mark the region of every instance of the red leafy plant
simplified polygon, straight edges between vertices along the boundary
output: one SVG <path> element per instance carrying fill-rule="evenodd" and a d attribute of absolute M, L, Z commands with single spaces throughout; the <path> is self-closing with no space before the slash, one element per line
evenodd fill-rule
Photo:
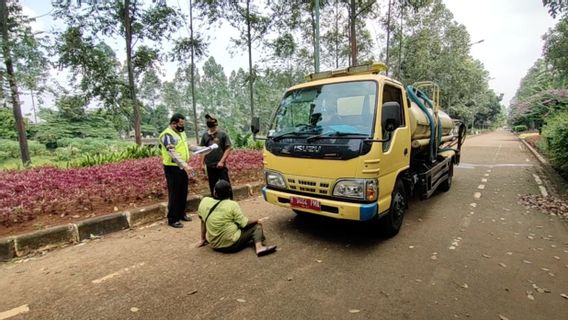
<path fill-rule="evenodd" d="M 75 215 L 95 210 L 101 206 L 117 205 L 145 200 L 160 199 L 167 197 L 167 192 L 161 159 L 156 157 L 77 169 L 62 169 L 50 167 L 44 167 L 21 171 L 0 171 L 0 224 L 6 227 L 34 219 L 40 215 Z M 234 150 L 229 158 L 227 165 L 229 167 L 232 181 L 248 180 L 252 177 L 260 178 L 262 174 L 262 155 L 261 151 L 245 150 Z M 207 179 L 200 167 L 200 157 L 193 157 L 190 162 L 196 174 L 190 178 L 190 191 L 195 190 L 195 186 L 200 183 L 204 183 Z"/>

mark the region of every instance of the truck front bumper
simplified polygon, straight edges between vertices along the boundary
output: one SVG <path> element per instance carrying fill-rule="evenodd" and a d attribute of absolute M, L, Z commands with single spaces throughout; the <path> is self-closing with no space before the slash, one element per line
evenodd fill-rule
<path fill-rule="evenodd" d="M 312 214 L 320 215 L 337 219 L 353 220 L 360 221 L 367 221 L 372 219 L 378 214 L 378 207 L 377 202 L 369 203 L 355 203 L 336 200 L 323 199 L 306 195 L 299 195 L 271 189 L 264 187 L 262 190 L 264 200 L 272 204 L 291 209 L 295 209 Z M 303 208 L 295 208 L 290 205 L 290 197 L 297 197 L 309 200 L 315 200 L 319 202 L 321 210 L 315 210 Z"/>

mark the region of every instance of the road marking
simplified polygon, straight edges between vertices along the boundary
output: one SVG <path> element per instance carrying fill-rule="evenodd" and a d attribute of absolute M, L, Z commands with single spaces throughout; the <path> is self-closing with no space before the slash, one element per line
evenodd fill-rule
<path fill-rule="evenodd" d="M 541 192 L 541 194 L 545 197 L 547 197 L 549 195 L 545 187 L 541 185 L 540 187 L 539 185 L 539 188 Z"/>
<path fill-rule="evenodd" d="M 482 194 L 480 192 L 476 192 L 474 195 L 475 200 L 476 199 L 480 199 Z"/>
<path fill-rule="evenodd" d="M 483 178 L 482 177 L 481 182 L 486 183 L 488 180 L 489 179 Z"/>
<path fill-rule="evenodd" d="M 495 161 L 499 154 L 502 147 L 502 144 L 500 144 L 496 153 L 494 157 L 492 162 L 495 163 Z"/>
<path fill-rule="evenodd" d="M 485 189 L 485 185 L 484 184 L 480 184 L 478 187 L 478 189 L 482 190 Z"/>
<path fill-rule="evenodd" d="M 22 314 L 29 312 L 30 310 L 28 306 L 28 304 L 26 304 L 16 308 L 6 311 L 0 313 L 0 320 L 8 319 L 9 318 Z"/>
<path fill-rule="evenodd" d="M 531 162 L 530 161 L 528 158 L 524 160 L 527 162 Z"/>
<path fill-rule="evenodd" d="M 477 167 L 497 168 L 500 167 L 531 167 L 535 166 L 533 164 L 521 163 L 512 163 L 492 164 L 481 164 L 465 163 L 461 163 L 455 168 L 468 169 L 473 169 Z M 488 171 L 486 172 L 490 172 L 492 171 Z"/>
<path fill-rule="evenodd" d="M 144 263 L 146 262 L 142 262 L 135 265 L 129 267 L 123 268 L 123 269 L 103 277 L 92 281 L 92 283 L 97 284 L 99 284 L 110 279 L 114 277 L 128 272 L 132 270 L 140 267 L 146 264 Z"/>
<path fill-rule="evenodd" d="M 470 224 L 471 222 L 471 218 L 468 216 L 467 216 L 463 218 L 461 223 L 461 227 L 463 228 L 467 228 Z"/>
<path fill-rule="evenodd" d="M 448 249 L 450 250 L 454 250 L 458 247 L 460 242 L 463 239 L 460 237 L 458 237 L 454 239 L 451 244 Z"/>

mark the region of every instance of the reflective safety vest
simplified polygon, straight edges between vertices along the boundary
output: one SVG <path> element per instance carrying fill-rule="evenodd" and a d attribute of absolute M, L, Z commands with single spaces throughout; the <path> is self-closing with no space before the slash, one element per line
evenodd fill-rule
<path fill-rule="evenodd" d="M 172 136 L 176 141 L 175 150 L 180 156 L 182 161 L 188 161 L 190 156 L 187 142 L 187 138 L 185 132 L 178 132 L 174 131 L 171 127 L 167 127 L 160 135 L 159 138 L 161 146 L 161 153 L 164 165 L 169 166 L 178 166 L 173 160 L 168 152 L 167 148 L 163 144 L 163 139 L 166 133 Z"/>

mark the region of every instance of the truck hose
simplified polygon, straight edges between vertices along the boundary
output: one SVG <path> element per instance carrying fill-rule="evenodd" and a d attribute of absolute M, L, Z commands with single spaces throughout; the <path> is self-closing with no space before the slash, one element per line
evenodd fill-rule
<path fill-rule="evenodd" d="M 407 93 L 410 99 L 415 102 L 418 106 L 425 114 L 429 121 L 430 132 L 430 136 L 429 157 L 430 161 L 433 162 L 435 158 L 435 150 L 437 149 L 437 145 L 435 145 L 437 135 L 435 131 L 434 124 L 434 120 L 432 116 L 428 111 L 426 106 L 420 100 L 415 92 L 415 91 L 422 96 L 422 97 L 432 108 L 432 103 L 428 97 L 423 93 L 419 90 L 408 84 L 407 89 Z"/>

